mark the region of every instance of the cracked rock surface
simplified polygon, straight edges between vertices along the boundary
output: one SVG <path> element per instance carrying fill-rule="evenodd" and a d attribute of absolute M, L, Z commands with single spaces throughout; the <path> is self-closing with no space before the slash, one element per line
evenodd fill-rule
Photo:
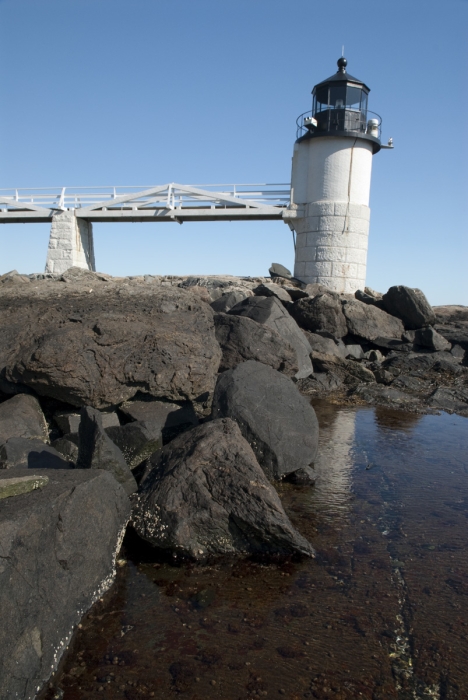
<path fill-rule="evenodd" d="M 130 513 L 130 505 L 124 490 L 108 472 L 93 470 L 54 470 L 40 469 L 40 476 L 49 478 L 47 484 L 28 493 L 0 500 L 0 605 L 2 623 L 0 627 L 0 700 L 32 700 L 55 668 L 81 616 L 113 582 L 116 550 L 120 545 L 120 538 Z M 15 469 L 15 477 L 31 477 L 31 470 Z M 11 478 L 12 471 L 0 471 L 0 480 Z"/>

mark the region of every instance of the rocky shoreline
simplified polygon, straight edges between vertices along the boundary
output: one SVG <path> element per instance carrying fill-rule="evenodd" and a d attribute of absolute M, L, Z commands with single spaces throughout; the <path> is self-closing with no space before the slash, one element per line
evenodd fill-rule
<path fill-rule="evenodd" d="M 314 548 L 290 523 L 273 484 L 282 479 L 304 486 L 313 486 L 319 427 L 309 398 L 325 398 L 334 403 L 379 405 L 420 413 L 448 412 L 468 416 L 468 307 L 431 307 L 421 291 L 397 285 L 382 295 L 367 288 L 350 297 L 295 280 L 280 266 L 272 266 L 270 278 L 144 276 L 122 279 L 73 267 L 61 276 L 7 274 L 0 278 L 0 313 L 3 331 L 0 341 L 0 505 L 1 533 L 0 604 L 8 612 L 0 636 L 0 675 L 7 680 L 0 698 L 32 698 L 49 677 L 81 616 L 112 582 L 117 548 L 128 521 L 139 536 L 162 552 L 203 563 L 211 557 L 244 554 L 314 557 Z M 38 550 L 51 556 L 37 557 Z"/>

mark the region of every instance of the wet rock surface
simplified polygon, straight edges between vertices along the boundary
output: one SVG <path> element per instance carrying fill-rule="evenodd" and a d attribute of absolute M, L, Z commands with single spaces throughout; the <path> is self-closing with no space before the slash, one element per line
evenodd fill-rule
<path fill-rule="evenodd" d="M 262 697 L 328 700 L 406 700 L 412 698 L 442 698 L 460 700 L 468 695 L 466 607 L 467 603 L 466 460 L 467 442 L 466 419 L 456 416 L 423 416 L 380 408 L 340 408 L 320 401 L 314 405 L 320 420 L 321 437 L 316 484 L 312 489 L 281 483 L 278 492 L 291 521 L 314 543 L 319 555 L 316 559 L 269 561 L 246 560 L 212 561 L 205 566 L 173 564 L 132 538 L 126 537 L 116 585 L 88 612 L 62 669 L 41 700 L 52 700 L 56 692 L 64 692 L 64 699 L 93 700 L 104 697 L 127 698 L 184 696 L 210 700 L 233 700 Z"/>
<path fill-rule="evenodd" d="M 181 435 L 148 461 L 144 478 L 137 493 L 132 498 L 132 525 L 141 537 L 160 549 L 197 560 L 206 560 L 207 556 L 237 553 L 300 553 L 310 556 L 314 554 L 312 547 L 290 524 L 275 490 L 268 481 L 253 452 L 233 420 L 226 418 L 209 422 Z"/>
<path fill-rule="evenodd" d="M 9 700 L 13 698 L 32 699 L 48 679 L 58 662 L 82 616 L 112 583 L 114 575 L 115 557 L 130 511 L 130 504 L 121 486 L 107 472 L 76 470 L 41 470 L 40 478 L 48 477 L 47 483 L 32 491 L 0 500 L 0 607 L 2 611 L 2 623 L 0 627 L 0 700 Z M 16 477 L 31 477 L 31 470 L 14 470 Z M 12 471 L 0 472 L 0 482 L 10 479 Z"/>
<path fill-rule="evenodd" d="M 318 443 L 318 423 L 314 412 L 308 401 L 301 395 L 292 381 L 264 364 L 252 361 L 248 361 L 220 375 L 215 389 L 212 418 L 228 417 L 234 419 L 238 424 L 244 437 L 251 446 L 262 468 L 270 479 L 278 479 L 299 468 L 309 466 L 315 459 Z"/>

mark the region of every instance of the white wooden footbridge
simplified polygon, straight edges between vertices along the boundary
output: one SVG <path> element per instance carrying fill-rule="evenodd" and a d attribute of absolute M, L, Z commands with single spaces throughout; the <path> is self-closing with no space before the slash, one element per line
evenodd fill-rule
<path fill-rule="evenodd" d="M 92 222 L 175 222 L 253 220 L 281 220 L 288 209 L 290 200 L 290 188 L 288 184 L 201 185 L 197 186 L 171 183 L 165 185 L 149 187 L 96 187 L 92 188 L 76 187 L 0 190 L 0 223 L 51 223 L 51 230 L 45 271 L 51 273 L 62 273 L 72 265 L 95 270 Z"/>

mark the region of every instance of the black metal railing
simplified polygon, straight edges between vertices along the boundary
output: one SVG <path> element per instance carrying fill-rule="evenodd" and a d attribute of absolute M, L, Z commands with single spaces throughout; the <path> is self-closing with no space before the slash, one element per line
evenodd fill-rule
<path fill-rule="evenodd" d="M 369 110 L 364 113 L 358 110 L 353 110 L 348 108 L 338 109 L 331 108 L 312 114 L 312 110 L 302 113 L 295 122 L 297 127 L 296 134 L 297 139 L 304 135 L 309 131 L 313 133 L 333 133 L 334 131 L 349 132 L 363 135 L 367 134 L 380 139 L 382 121 L 381 116 Z M 313 116 L 317 121 L 317 126 L 315 127 L 309 124 L 304 124 L 305 120 Z M 372 131 L 368 128 L 368 121 L 375 118 L 378 122 L 374 127 Z"/>

